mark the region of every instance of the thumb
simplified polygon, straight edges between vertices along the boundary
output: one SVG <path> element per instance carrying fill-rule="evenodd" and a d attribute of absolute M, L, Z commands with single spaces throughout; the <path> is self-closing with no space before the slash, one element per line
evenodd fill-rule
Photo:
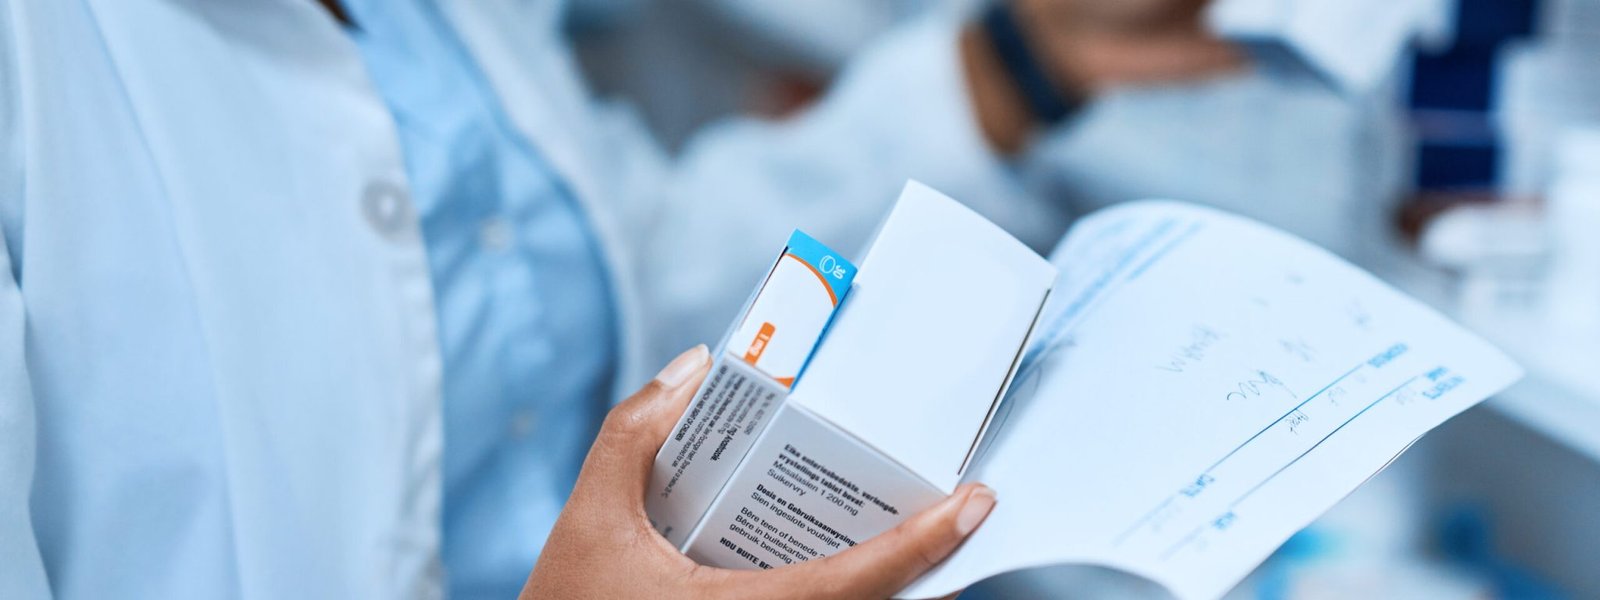
<path fill-rule="evenodd" d="M 656 378 L 609 412 L 580 474 L 578 486 L 593 499 L 618 504 L 617 508 L 638 504 L 643 497 L 655 455 L 705 377 L 710 366 L 710 355 L 705 345 L 699 345 L 681 354 L 663 368 Z"/>
<path fill-rule="evenodd" d="M 761 586 L 773 585 L 772 592 L 806 589 L 817 590 L 817 597 L 886 598 L 896 593 L 951 554 L 985 519 L 996 503 L 994 490 L 975 482 L 958 488 L 954 494 L 884 533 L 839 554 L 768 572 L 769 579 L 756 585 Z"/>

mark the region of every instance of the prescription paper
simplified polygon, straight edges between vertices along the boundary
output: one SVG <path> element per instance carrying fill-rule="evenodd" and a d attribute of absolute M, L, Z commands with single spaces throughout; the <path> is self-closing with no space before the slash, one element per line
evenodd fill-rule
<path fill-rule="evenodd" d="M 1502 353 L 1419 303 L 1321 249 L 1253 222 L 1200 207 L 1168 202 L 1139 202 L 1101 211 L 1079 222 L 1051 258 L 1063 273 L 999 421 L 967 478 L 990 484 L 1001 500 L 986 522 L 952 557 L 901 593 L 903 597 L 938 597 L 1000 572 L 1055 563 L 1099 564 L 1150 578 L 1182 598 L 1214 598 L 1224 594 L 1288 538 L 1381 469 L 1420 435 L 1517 380 L 1522 370 Z"/>

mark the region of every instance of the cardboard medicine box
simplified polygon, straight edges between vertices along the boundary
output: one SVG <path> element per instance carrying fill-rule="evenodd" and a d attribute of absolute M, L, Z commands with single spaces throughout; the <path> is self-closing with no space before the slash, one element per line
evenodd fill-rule
<path fill-rule="evenodd" d="M 859 268 L 797 231 L 716 352 L 712 371 L 657 456 L 645 504 L 653 525 L 671 542 L 700 564 L 729 568 L 772 568 L 838 552 L 877 535 L 953 492 L 972 461 L 1016 370 L 1057 274 L 1053 266 L 992 223 L 926 186 L 911 181 L 878 232 Z"/>

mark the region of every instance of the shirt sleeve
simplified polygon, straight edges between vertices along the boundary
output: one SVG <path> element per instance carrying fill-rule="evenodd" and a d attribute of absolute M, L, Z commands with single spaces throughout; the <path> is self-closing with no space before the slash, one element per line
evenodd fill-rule
<path fill-rule="evenodd" d="M 694 342 L 706 342 L 723 330 L 793 228 L 801 229 L 846 255 L 856 258 L 908 179 L 916 179 L 964 202 L 1036 248 L 1046 248 L 1064 230 L 1067 216 L 1060 208 L 1027 195 L 1011 166 L 990 149 L 975 121 L 957 45 L 962 22 L 952 15 L 935 15 L 890 34 L 851 62 L 825 97 L 805 113 L 788 121 L 732 120 L 712 125 L 692 137 L 681 156 L 662 165 L 658 176 L 629 178 L 647 187 L 623 192 L 623 215 L 643 221 L 631 224 L 635 273 L 643 320 L 654 332 L 646 360 L 662 361 Z"/>

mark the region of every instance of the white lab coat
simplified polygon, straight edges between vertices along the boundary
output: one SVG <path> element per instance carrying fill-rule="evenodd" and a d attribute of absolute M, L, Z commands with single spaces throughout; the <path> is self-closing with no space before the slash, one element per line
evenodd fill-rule
<path fill-rule="evenodd" d="M 0 7 L 0 501 L 0 597 L 388 598 L 439 593 L 440 366 L 428 270 L 393 124 L 347 34 L 311 0 L 5 0 Z M 950 22 L 930 21 L 892 37 L 860 58 L 820 107 L 784 124 L 728 123 L 701 134 L 678 161 L 668 162 L 627 115 L 587 97 L 558 28 L 559 1 L 440 0 L 519 128 L 556 166 L 588 211 L 609 263 L 625 339 L 617 390 L 630 391 L 673 351 L 718 334 L 790 227 L 801 227 L 847 252 L 855 252 L 904 181 L 914 176 L 961 198 L 1041 248 L 1065 227 L 1061 211 L 1023 198 L 1005 167 L 986 151 L 969 116 Z"/>

